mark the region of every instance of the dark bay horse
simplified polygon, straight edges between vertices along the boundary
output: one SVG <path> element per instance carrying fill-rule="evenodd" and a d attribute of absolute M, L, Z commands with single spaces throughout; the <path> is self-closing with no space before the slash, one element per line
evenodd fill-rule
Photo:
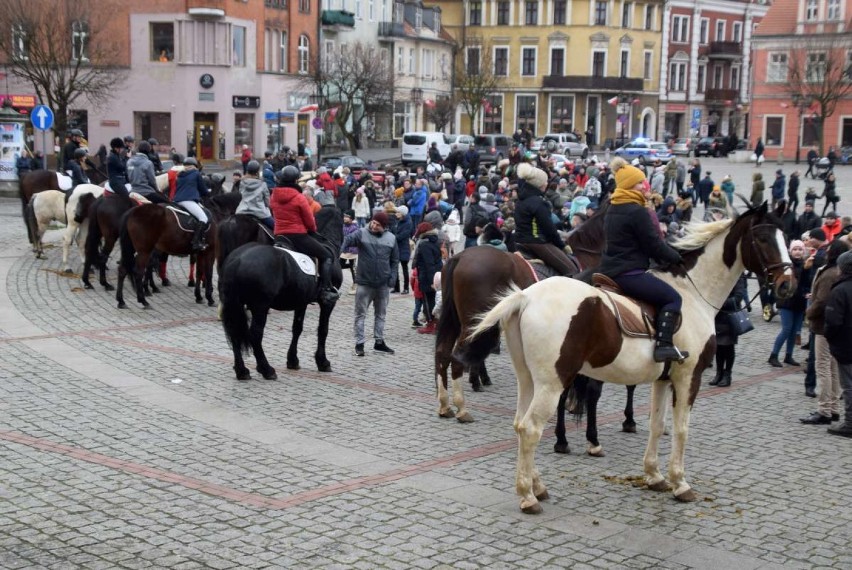
<path fill-rule="evenodd" d="M 99 283 L 109 292 L 115 288 L 106 280 L 106 264 L 115 245 L 119 238 L 120 228 L 120 222 L 124 214 L 137 204 L 128 197 L 110 193 L 95 200 L 89 211 L 89 230 L 86 238 L 84 266 L 81 277 L 82 285 L 87 289 L 93 289 L 89 279 L 89 275 L 93 266 L 99 269 Z"/>
<path fill-rule="evenodd" d="M 277 247 L 255 243 L 248 243 L 229 253 L 221 270 L 220 286 L 223 328 L 234 355 L 234 370 L 238 381 L 252 378 L 244 362 L 243 352 L 253 351 L 259 372 L 267 379 L 277 379 L 277 373 L 267 360 L 262 345 L 264 330 L 270 309 L 294 312 L 291 341 L 287 355 L 287 369 L 299 370 L 298 342 L 303 329 L 305 313 L 309 304 L 318 302 L 320 309 L 317 349 L 314 356 L 319 371 L 331 371 L 331 366 L 326 356 L 325 348 L 330 316 L 337 302 L 327 303 L 317 301 L 319 285 L 315 276 L 305 274 L 289 253 Z M 336 207 L 326 206 L 316 215 L 320 239 L 325 241 L 334 256 L 338 255 L 342 238 L 342 215 Z M 332 284 L 339 288 L 343 280 L 341 267 L 335 263 L 332 267 Z M 251 313 L 250 325 L 246 313 L 247 308 Z"/>
<path fill-rule="evenodd" d="M 143 279 L 155 250 L 165 254 L 183 256 L 193 253 L 191 245 L 195 220 L 187 214 L 178 214 L 173 209 L 154 204 L 146 204 L 130 209 L 121 220 L 120 244 L 121 248 L 121 259 L 118 272 L 118 284 L 116 290 L 116 299 L 119 309 L 127 308 L 122 294 L 125 276 L 131 275 L 136 288 L 137 301 L 147 309 L 150 304 L 146 301 Z M 215 304 L 212 294 L 212 275 L 215 258 L 216 223 L 211 213 L 209 227 L 206 234 L 208 248 L 196 254 L 199 267 L 199 276 L 203 276 L 205 283 L 205 296 L 210 307 Z M 195 295 L 197 304 L 202 302 L 201 287 L 201 277 L 195 284 Z"/>

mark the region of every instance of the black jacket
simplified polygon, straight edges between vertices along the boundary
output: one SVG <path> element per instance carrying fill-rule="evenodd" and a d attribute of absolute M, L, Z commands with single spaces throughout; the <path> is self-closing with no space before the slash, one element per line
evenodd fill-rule
<path fill-rule="evenodd" d="M 730 313 L 740 310 L 747 299 L 748 295 L 747 290 L 747 282 L 744 274 L 742 274 L 734 286 L 730 294 L 715 317 L 715 328 L 717 345 L 729 346 L 737 343 L 738 335 L 731 329 L 730 322 Z"/>
<path fill-rule="evenodd" d="M 794 200 L 798 200 L 798 190 L 800 182 L 799 177 L 791 175 L 788 181 L 787 193 L 790 203 Z"/>
<path fill-rule="evenodd" d="M 466 237 L 476 239 L 478 235 L 475 230 L 476 227 L 484 227 L 488 222 L 488 215 L 484 208 L 479 203 L 471 203 L 468 207 L 465 216 L 465 220 L 463 226 L 463 233 Z"/>
<path fill-rule="evenodd" d="M 442 270 L 442 262 L 441 253 L 436 230 L 432 230 L 421 237 L 416 249 L 416 257 L 414 266 L 418 272 L 418 281 L 420 289 L 424 294 L 434 292 L 433 283 L 435 274 Z"/>
<path fill-rule="evenodd" d="M 798 234 L 800 235 L 805 232 L 822 226 L 822 219 L 814 212 L 805 212 L 800 215 L 798 221 Z"/>
<path fill-rule="evenodd" d="M 551 216 L 551 211 L 548 207 L 540 191 L 524 181 L 519 181 L 518 188 L 518 196 L 514 216 L 516 224 L 515 233 L 515 243 L 536 243 L 541 244 L 550 243 L 562 249 L 565 245 L 557 232 Z"/>
<path fill-rule="evenodd" d="M 126 163 L 120 154 L 111 151 L 107 161 L 107 168 L 109 179 L 109 185 L 113 192 L 118 195 L 124 196 L 128 196 L 128 191 L 125 185 L 128 183 L 127 174 Z"/>
<path fill-rule="evenodd" d="M 680 254 L 664 242 L 660 236 L 658 229 L 654 227 L 650 214 L 645 207 L 635 203 L 611 205 L 605 215 L 604 226 L 606 238 L 606 245 L 598 272 L 613 278 L 631 270 L 648 270 L 651 258 L 664 263 L 672 264 L 681 262 Z"/>
<path fill-rule="evenodd" d="M 430 147 L 429 152 L 429 159 L 432 163 L 441 164 L 443 163 L 443 158 L 442 158 L 439 150 L 435 147 Z"/>
<path fill-rule="evenodd" d="M 804 269 L 804 260 L 793 260 L 793 272 L 797 282 L 797 286 L 796 290 L 792 296 L 785 299 L 777 299 L 776 304 L 777 308 L 782 308 L 798 312 L 804 312 L 807 307 L 807 296 L 810 292 L 811 288 L 811 284 L 814 275 L 811 269 Z"/>
<path fill-rule="evenodd" d="M 841 278 L 832 288 L 828 302 L 825 309 L 825 337 L 829 344 L 830 351 L 839 364 L 852 364 L 852 276 L 844 274 Z"/>

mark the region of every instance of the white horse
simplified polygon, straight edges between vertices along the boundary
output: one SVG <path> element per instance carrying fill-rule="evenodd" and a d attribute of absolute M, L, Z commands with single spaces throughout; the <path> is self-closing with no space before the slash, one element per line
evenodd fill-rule
<path fill-rule="evenodd" d="M 50 190 L 44 191 L 33 195 L 28 206 L 27 211 L 33 238 L 33 250 L 36 254 L 36 258 L 44 258 L 42 238 L 49 224 L 54 220 L 67 225 L 63 237 L 63 253 L 62 262 L 65 272 L 72 272 L 69 262 L 69 252 L 71 244 L 76 241 L 80 252 L 80 259 L 85 259 L 83 250 L 88 229 L 87 208 L 81 208 L 87 211 L 78 211 L 78 207 L 84 202 L 88 204 L 103 194 L 104 188 L 100 186 L 91 184 L 81 184 L 76 187 L 67 201 L 65 192 Z"/>
<path fill-rule="evenodd" d="M 624 335 L 616 318 L 615 305 L 624 322 L 630 314 L 642 324 L 639 308 L 628 298 L 594 288 L 578 280 L 559 277 L 544 280 L 524 290 L 508 293 L 482 320 L 470 336 L 481 334 L 500 323 L 504 332 L 518 381 L 518 400 L 514 425 L 519 441 L 516 486 L 524 513 L 540 513 L 539 499 L 547 498 L 547 490 L 534 464 L 534 454 L 546 422 L 552 416 L 563 388 L 570 386 L 578 372 L 598 380 L 623 384 L 652 383 L 650 435 L 644 458 L 645 479 L 650 489 L 663 492 L 669 488 L 658 467 L 658 441 L 663 432 L 668 387 L 673 391 L 673 441 L 668 476 L 675 498 L 690 502 L 697 498 L 684 476 L 684 456 L 691 408 L 701 384 L 701 374 L 715 354 L 714 317 L 745 268 L 772 278 L 779 297 L 789 296 L 796 288 L 782 232 L 764 203 L 759 209 L 751 209 L 737 219 L 690 225 L 686 236 L 673 245 L 683 251 L 684 265 L 654 272 L 683 296 L 683 325 L 673 339 L 678 347 L 691 355 L 682 363 L 671 363 L 669 379 L 663 380 L 664 364 L 653 362 L 654 340 Z"/>

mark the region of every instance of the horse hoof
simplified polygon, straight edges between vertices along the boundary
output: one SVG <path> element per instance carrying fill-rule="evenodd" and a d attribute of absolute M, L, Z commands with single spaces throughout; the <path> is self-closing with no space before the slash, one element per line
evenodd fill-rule
<path fill-rule="evenodd" d="M 647 487 L 649 490 L 657 492 L 663 492 L 671 490 L 668 484 L 665 480 L 661 480 L 652 484 L 648 484 Z"/>
<path fill-rule="evenodd" d="M 193 287 L 195 286 L 195 282 L 193 279 L 189 279 L 187 283 L 187 287 Z"/>
<path fill-rule="evenodd" d="M 207 301 L 207 306 L 210 307 L 216 306 L 216 303 L 212 299 Z"/>
<path fill-rule="evenodd" d="M 270 369 L 270 370 L 265 372 L 261 372 L 262 375 L 264 379 L 269 380 L 277 380 L 278 378 L 276 371 L 274 369 Z"/>
<path fill-rule="evenodd" d="M 248 369 L 245 369 L 241 370 L 237 370 L 236 372 L 236 376 L 237 380 L 246 381 L 251 379 L 251 375 L 249 370 Z"/>
<path fill-rule="evenodd" d="M 83 283 L 83 285 L 84 289 L 91 290 L 95 289 L 94 288 L 90 283 Z"/>
<path fill-rule="evenodd" d="M 586 450 L 588 455 L 594 457 L 604 457 L 605 453 L 602 448 L 599 444 L 598 446 L 590 447 Z"/>
<path fill-rule="evenodd" d="M 492 386 L 492 382 L 490 378 L 489 377 L 485 377 L 481 379 L 481 382 L 483 386 Z"/>
<path fill-rule="evenodd" d="M 443 410 L 444 411 L 439 410 L 439 417 L 444 418 L 451 418 L 455 417 L 455 413 L 454 410 L 447 408 L 449 409 Z"/>
<path fill-rule="evenodd" d="M 541 501 L 548 500 L 549 498 L 549 494 L 547 490 L 546 489 L 541 492 L 535 495 L 537 500 Z"/>
<path fill-rule="evenodd" d="M 692 489 L 688 489 L 680 494 L 674 496 L 677 501 L 686 503 L 691 502 L 695 502 L 698 498 L 696 493 Z"/>
<path fill-rule="evenodd" d="M 197 304 L 202 304 L 203 302 L 203 298 L 196 298 L 196 300 L 195 300 Z"/>
<path fill-rule="evenodd" d="M 522 500 L 521 507 L 521 511 L 526 514 L 542 514 L 543 510 L 539 502 L 535 501 L 537 502 L 531 504 L 525 505 Z"/>
<path fill-rule="evenodd" d="M 460 423 L 472 423 L 474 420 L 472 416 L 466 411 L 465 412 L 456 416 L 457 421 Z"/>
<path fill-rule="evenodd" d="M 323 372 L 332 372 L 332 368 L 330 364 L 331 363 L 324 363 L 318 365 L 318 371 Z"/>
<path fill-rule="evenodd" d="M 554 446 L 554 452 L 560 454 L 570 454 L 570 448 L 568 442 L 564 443 L 556 443 Z"/>
<path fill-rule="evenodd" d="M 107 283 L 106 282 L 103 286 L 105 291 L 113 291 L 115 288 L 111 284 Z"/>
<path fill-rule="evenodd" d="M 635 423 L 628 424 L 626 422 L 622 424 L 622 431 L 626 433 L 635 433 L 637 432 L 636 425 Z"/>
<path fill-rule="evenodd" d="M 294 362 L 292 362 L 288 361 L 286 367 L 287 365 L 287 369 L 292 370 L 300 370 L 300 365 L 298 361 Z"/>
<path fill-rule="evenodd" d="M 471 386 L 474 392 L 483 392 L 484 390 L 481 384 L 476 384 Z"/>
<path fill-rule="evenodd" d="M 126 303 L 122 301 L 117 304 L 117 308 L 120 309 L 126 309 L 127 307 Z"/>
<path fill-rule="evenodd" d="M 165 287 L 171 286 L 171 283 L 169 279 L 167 278 L 163 278 L 161 281 L 162 286 Z"/>

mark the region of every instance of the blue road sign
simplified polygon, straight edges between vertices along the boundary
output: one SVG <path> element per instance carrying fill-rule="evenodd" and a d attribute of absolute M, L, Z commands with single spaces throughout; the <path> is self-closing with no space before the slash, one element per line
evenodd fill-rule
<path fill-rule="evenodd" d="M 44 105 L 38 105 L 30 112 L 31 121 L 35 128 L 41 130 L 47 130 L 52 127 L 54 120 L 54 113 L 50 108 Z"/>

